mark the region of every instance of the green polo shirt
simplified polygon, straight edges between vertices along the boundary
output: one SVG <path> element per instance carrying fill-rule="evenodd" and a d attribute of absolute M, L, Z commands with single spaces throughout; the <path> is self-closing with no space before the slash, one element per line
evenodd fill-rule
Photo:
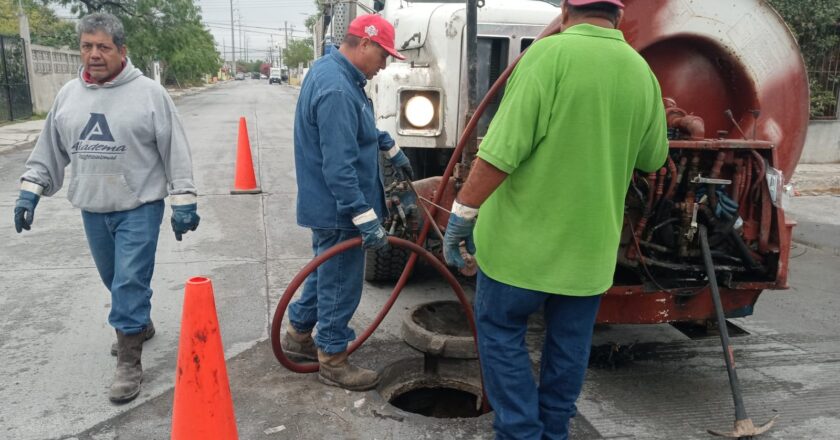
<path fill-rule="evenodd" d="M 481 270 L 492 279 L 517 287 L 557 294 L 584 296 L 602 294 L 612 285 L 623 218 L 624 201 L 634 167 L 650 173 L 664 165 L 668 150 L 666 122 L 659 84 L 646 62 L 624 39 L 621 31 L 582 24 L 534 43 L 513 72 L 500 107 L 480 146 L 479 157 L 509 175 L 481 207 L 474 233 L 477 249 L 476 257 Z"/>

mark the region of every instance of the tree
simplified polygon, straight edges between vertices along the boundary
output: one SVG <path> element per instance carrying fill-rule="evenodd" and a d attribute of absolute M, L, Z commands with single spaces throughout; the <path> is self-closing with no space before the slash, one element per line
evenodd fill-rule
<path fill-rule="evenodd" d="M 176 83 L 180 85 L 199 82 L 205 74 L 215 74 L 221 65 L 220 54 L 216 51 L 214 39 L 208 30 L 203 26 L 199 9 L 191 0 L 126 0 L 122 1 L 100 0 L 48 0 L 70 7 L 72 11 L 80 16 L 93 12 L 109 12 L 119 17 L 123 22 L 125 28 L 128 51 L 133 63 L 147 74 L 151 72 L 153 61 L 161 61 L 163 80 L 169 84 Z"/>
<path fill-rule="evenodd" d="M 22 4 L 30 26 L 30 35 L 33 43 L 48 46 L 59 47 L 64 46 L 75 47 L 79 44 L 73 23 L 59 19 L 51 9 L 32 0 L 23 0 Z M 4 1 L 0 3 L 0 34 L 9 35 L 15 35 L 19 34 L 18 2 Z"/>
<path fill-rule="evenodd" d="M 312 38 L 306 38 L 304 39 L 289 41 L 289 47 L 283 50 L 283 56 L 284 64 L 289 67 L 296 67 L 301 63 L 305 64 L 314 59 Z"/>
<path fill-rule="evenodd" d="M 840 83 L 840 75 L 831 75 L 827 78 L 818 78 L 813 72 L 819 65 L 824 56 L 836 51 L 840 40 L 840 28 L 837 23 L 840 18 L 840 0 L 769 0 L 773 7 L 777 10 L 787 23 L 798 40 L 805 62 L 809 69 L 809 80 L 811 88 L 811 116 L 817 116 L 825 114 L 827 108 L 834 108 L 837 102 L 836 92 L 826 86 L 826 83 Z"/>
<path fill-rule="evenodd" d="M 262 60 L 250 61 L 242 60 L 237 61 L 237 70 L 243 72 L 259 72 L 261 65 L 265 62 Z"/>

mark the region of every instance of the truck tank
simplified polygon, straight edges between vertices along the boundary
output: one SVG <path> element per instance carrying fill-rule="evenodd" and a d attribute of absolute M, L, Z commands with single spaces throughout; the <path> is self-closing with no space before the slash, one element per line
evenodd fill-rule
<path fill-rule="evenodd" d="M 624 22 L 621 27 L 628 41 L 649 63 L 660 82 L 664 96 L 673 97 L 683 108 L 705 120 L 705 135 L 714 138 L 719 131 L 729 132 L 725 137 L 739 139 L 743 138 L 725 113 L 728 108 L 749 139 L 755 137 L 772 143 L 786 180 L 791 176 L 802 152 L 809 120 L 809 97 L 807 75 L 798 46 L 782 18 L 763 0 L 740 0 L 736 2 L 716 0 L 698 2 L 685 0 L 628 0 Z M 752 110 L 760 111 L 757 119 Z"/>
<path fill-rule="evenodd" d="M 749 316 L 762 289 L 786 289 L 792 222 L 786 220 L 783 208 L 784 184 L 791 177 L 803 149 L 809 118 L 809 96 L 807 74 L 796 41 L 779 15 L 763 0 L 726 1 L 648 0 L 627 0 L 622 30 L 628 42 L 647 60 L 661 84 L 669 123 L 670 153 L 668 163 L 657 173 L 635 175 L 627 196 L 624 230 L 613 287 L 605 294 L 598 322 L 645 323 L 710 320 L 715 314 L 699 258 L 697 224 L 706 224 L 713 232 L 715 262 L 727 317 Z"/>
<path fill-rule="evenodd" d="M 809 99 L 807 75 L 796 41 L 779 15 L 764 0 L 703 0 L 626 0 L 625 18 L 620 27 L 630 45 L 646 59 L 661 83 L 668 121 L 670 154 L 664 167 L 653 174 L 636 173 L 628 188 L 623 232 L 612 286 L 604 296 L 598 318 L 600 323 L 652 323 L 714 320 L 714 312 L 697 233 L 700 225 L 707 227 L 726 316 L 731 317 L 750 316 L 759 295 L 765 289 L 786 289 L 793 222 L 787 220 L 784 211 L 784 185 L 793 172 L 803 149 L 808 122 Z M 390 200 L 399 199 L 403 212 L 409 212 L 407 219 L 393 215 L 389 229 L 403 231 L 410 240 L 423 223 L 422 211 L 411 206 L 421 202 L 434 212 L 435 208 L 423 199 L 433 200 L 441 177 L 426 176 L 413 184 L 420 196 L 415 200 L 408 188 L 391 187 Z M 464 174 L 455 176 L 442 194 L 439 206 L 450 207 Z M 444 229 L 449 214 L 436 209 L 435 220 Z M 390 107 L 385 117 L 399 119 L 400 107 Z M 389 89 L 386 75 L 377 82 L 380 91 Z M 426 247 L 439 251 L 439 243 L 429 238 Z M 423 86 L 419 84 L 400 84 L 401 88 Z M 460 163 L 460 169 L 468 169 L 468 163 Z M 400 68 L 409 69 L 412 59 Z"/>

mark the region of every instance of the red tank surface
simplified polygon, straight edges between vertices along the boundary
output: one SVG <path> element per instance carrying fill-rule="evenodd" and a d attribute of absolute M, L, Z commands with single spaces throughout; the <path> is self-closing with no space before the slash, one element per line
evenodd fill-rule
<path fill-rule="evenodd" d="M 793 223 L 785 220 L 780 183 L 771 186 L 767 176 L 789 179 L 802 152 L 808 124 L 809 98 L 807 75 L 798 46 L 782 18 L 764 1 L 626 0 L 625 19 L 621 26 L 628 42 L 644 56 L 661 83 L 669 123 L 670 155 L 668 163 L 657 173 L 635 176 L 628 192 L 625 222 L 614 285 L 605 295 L 597 321 L 604 323 L 650 323 L 715 319 L 707 278 L 702 272 L 696 227 L 702 224 L 714 231 L 713 249 L 724 308 L 728 317 L 749 316 L 762 289 L 787 289 L 787 267 Z"/>
<path fill-rule="evenodd" d="M 716 138 L 719 131 L 726 131 L 725 138 L 740 139 L 744 137 L 724 113 L 730 110 L 746 136 L 771 142 L 778 156 L 777 168 L 783 170 L 786 182 L 792 174 L 803 149 L 809 118 L 809 92 L 806 70 L 797 44 L 781 17 L 764 0 L 707 0 L 699 1 L 677 0 L 627 0 L 624 20 L 621 27 L 629 43 L 642 54 L 651 66 L 660 82 L 664 96 L 673 98 L 679 106 L 705 121 L 705 137 Z M 752 110 L 759 111 L 757 121 Z"/>

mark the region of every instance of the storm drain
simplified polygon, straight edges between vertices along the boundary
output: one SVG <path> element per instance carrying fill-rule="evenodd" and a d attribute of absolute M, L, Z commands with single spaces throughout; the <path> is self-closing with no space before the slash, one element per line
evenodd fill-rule
<path fill-rule="evenodd" d="M 720 333 L 718 328 L 717 321 L 713 320 L 699 322 L 679 322 L 671 323 L 671 326 L 693 340 L 697 340 L 709 338 L 719 338 Z M 750 332 L 727 319 L 726 323 L 729 337 L 748 336 Z"/>
<path fill-rule="evenodd" d="M 478 364 L 476 360 L 453 359 L 441 358 L 432 363 L 426 361 L 422 358 L 410 358 L 398 361 L 388 366 L 382 371 L 380 383 L 377 390 L 384 400 L 403 411 L 428 417 L 447 419 L 479 417 L 483 414 L 480 407 L 480 381 L 478 375 Z M 435 365 L 433 370 L 427 369 L 431 365 Z"/>

